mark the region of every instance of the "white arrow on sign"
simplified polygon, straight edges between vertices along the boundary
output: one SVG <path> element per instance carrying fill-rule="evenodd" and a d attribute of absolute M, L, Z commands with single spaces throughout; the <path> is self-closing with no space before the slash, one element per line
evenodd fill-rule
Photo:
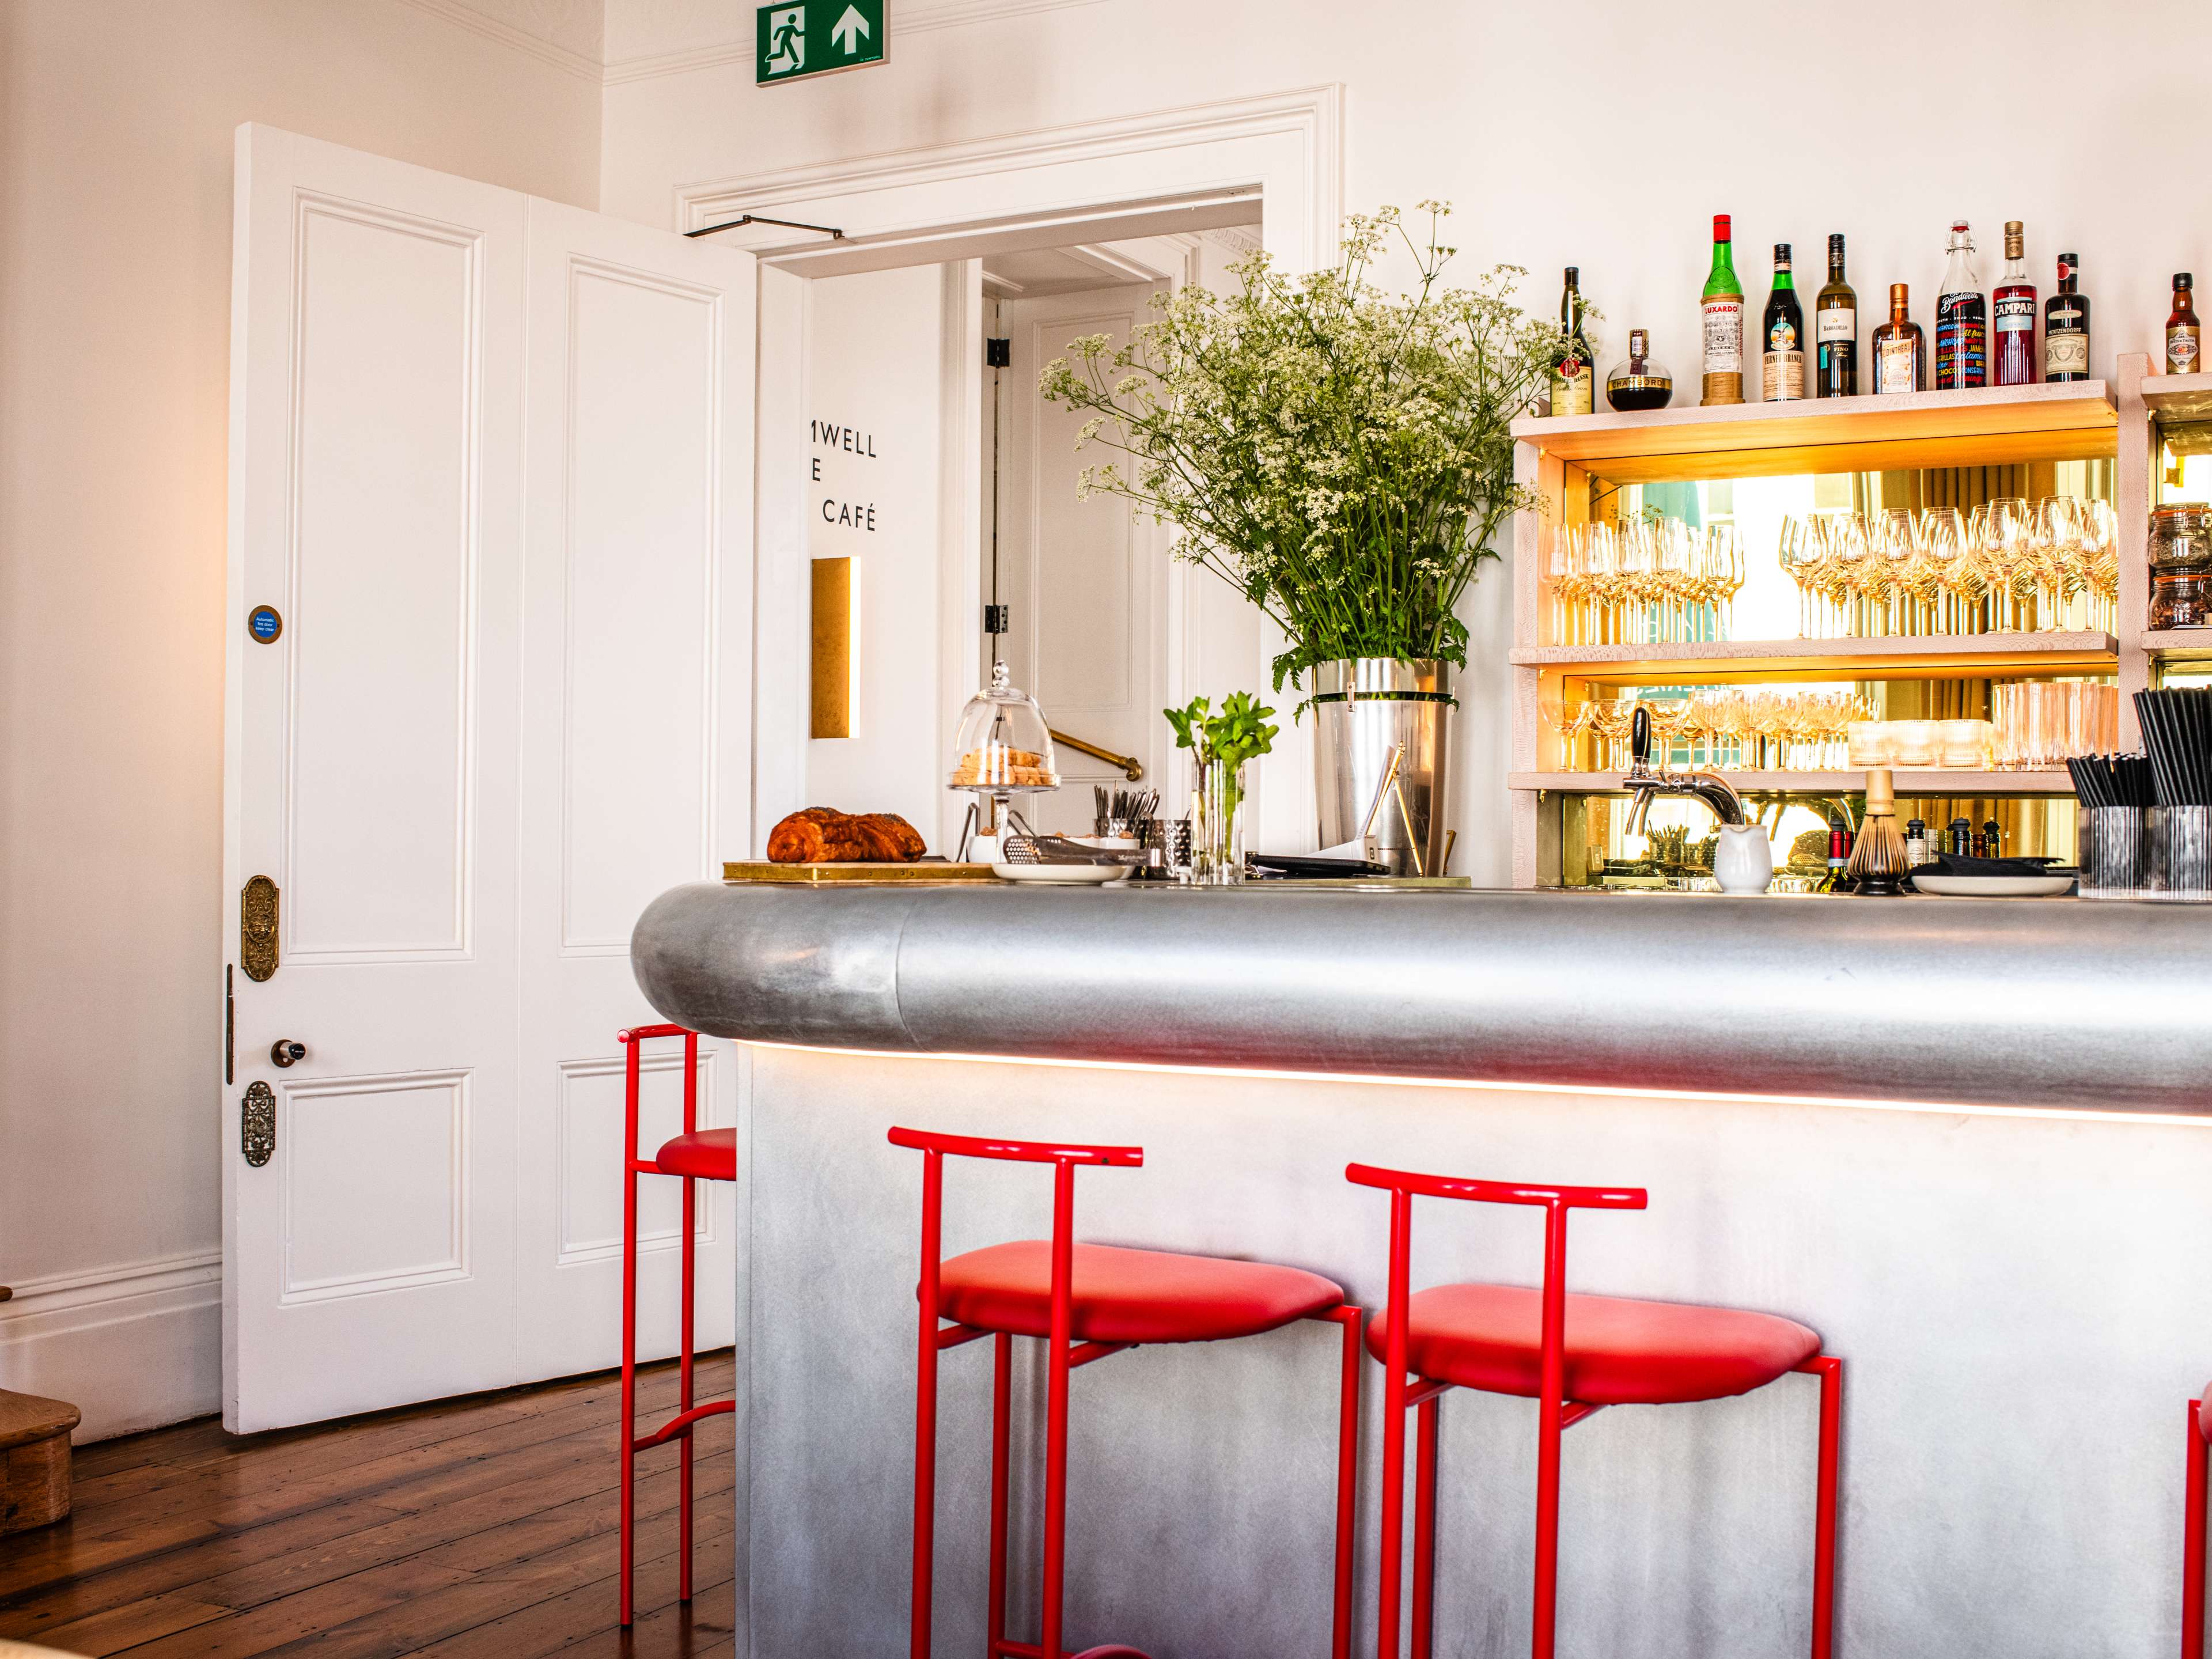
<path fill-rule="evenodd" d="M 869 25 L 855 7 L 848 4 L 832 29 L 832 42 L 842 46 L 845 55 L 851 56 L 858 52 L 860 39 L 870 34 Z"/>

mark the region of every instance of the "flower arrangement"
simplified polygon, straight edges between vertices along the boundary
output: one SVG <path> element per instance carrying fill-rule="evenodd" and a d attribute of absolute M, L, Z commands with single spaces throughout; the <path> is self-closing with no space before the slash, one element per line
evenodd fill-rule
<path fill-rule="evenodd" d="M 1080 337 L 1041 375 L 1044 395 L 1089 415 L 1077 441 L 1118 447 L 1128 459 L 1085 468 L 1081 494 L 1117 494 L 1183 532 L 1178 556 L 1215 572 L 1276 620 L 1291 645 L 1273 664 L 1277 690 L 1320 663 L 1359 657 L 1465 663 L 1468 633 L 1454 611 L 1509 515 L 1537 501 L 1514 481 L 1511 422 L 1537 395 L 1559 348 L 1557 326 L 1528 318 L 1511 300 L 1518 268 L 1498 265 L 1468 288 L 1444 288 L 1440 276 L 1455 251 L 1439 240 L 1446 205 L 1424 202 L 1430 221 L 1425 245 L 1403 228 L 1397 209 L 1348 217 L 1338 266 L 1292 281 L 1280 275 L 1263 252 L 1231 266 L 1241 289 L 1224 296 L 1194 286 L 1153 301 L 1158 314 L 1118 351 L 1104 335 Z M 1386 295 L 1369 279 L 1386 241 L 1395 236 L 1413 256 L 1419 280 L 1408 293 Z"/>

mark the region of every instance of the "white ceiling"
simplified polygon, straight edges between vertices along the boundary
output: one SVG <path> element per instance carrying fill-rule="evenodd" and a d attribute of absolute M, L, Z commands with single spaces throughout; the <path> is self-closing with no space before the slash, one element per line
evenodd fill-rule
<path fill-rule="evenodd" d="M 1001 300 L 1033 299 L 1124 283 L 1165 280 L 1173 274 L 1163 255 L 1163 238 L 994 252 L 981 260 L 986 295 Z M 1258 246 L 1258 224 L 1200 233 L 1243 252 Z"/>

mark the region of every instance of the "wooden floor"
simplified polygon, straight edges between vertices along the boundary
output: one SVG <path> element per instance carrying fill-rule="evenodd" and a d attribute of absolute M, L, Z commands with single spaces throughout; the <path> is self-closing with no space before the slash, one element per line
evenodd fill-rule
<path fill-rule="evenodd" d="M 307 1653 L 330 1659 L 428 1654 L 447 1659 L 732 1655 L 733 1417 L 708 1418 L 698 1430 L 695 1601 L 676 1603 L 676 1448 L 640 1457 L 636 1625 L 627 1638 L 617 1629 L 618 1376 L 609 1374 L 297 1430 L 236 1438 L 211 1419 L 86 1446 L 76 1453 L 75 1514 L 56 1527 L 0 1540 L 0 1635 L 82 1655 L 183 1659 Z M 672 1365 L 653 1369 L 640 1382 L 641 1426 L 672 1411 L 677 1376 Z M 734 1372 L 726 1351 L 699 1363 L 698 1399 L 728 1398 Z"/>

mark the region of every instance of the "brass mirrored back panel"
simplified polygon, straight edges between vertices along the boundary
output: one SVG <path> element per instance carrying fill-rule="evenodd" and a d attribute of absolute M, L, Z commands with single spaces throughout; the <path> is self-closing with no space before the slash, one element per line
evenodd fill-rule
<path fill-rule="evenodd" d="M 263 874 L 252 878 L 241 890 L 240 905 L 240 966 L 250 980 L 258 982 L 271 979 L 278 966 L 279 890 L 273 880 Z"/>

